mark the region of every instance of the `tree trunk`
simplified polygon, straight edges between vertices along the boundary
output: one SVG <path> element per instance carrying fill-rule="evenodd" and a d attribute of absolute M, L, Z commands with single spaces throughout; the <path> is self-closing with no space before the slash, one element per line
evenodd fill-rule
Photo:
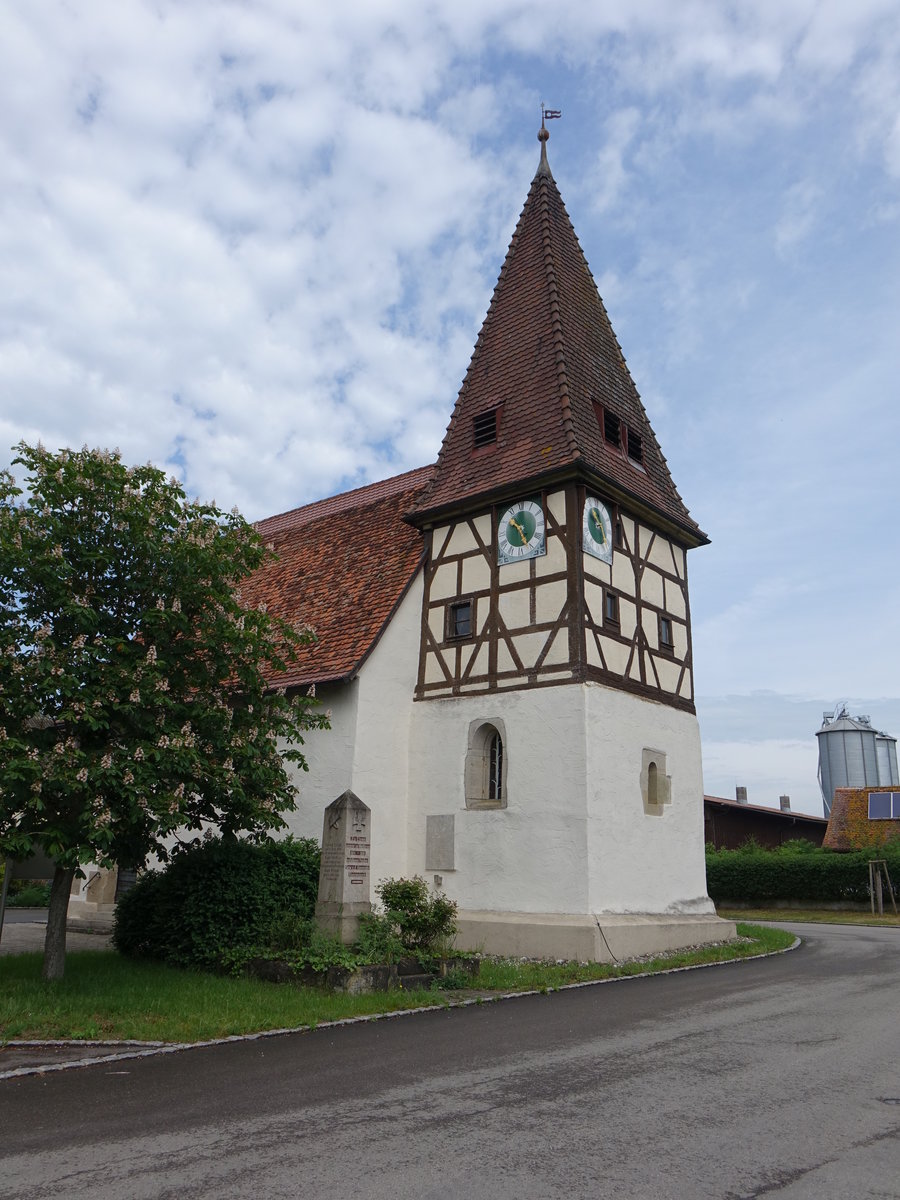
<path fill-rule="evenodd" d="M 74 868 L 66 868 L 56 865 L 51 887 L 44 951 L 42 974 L 43 979 L 49 981 L 63 979 L 65 964 L 66 938 L 66 925 L 69 897 L 74 874 Z"/>

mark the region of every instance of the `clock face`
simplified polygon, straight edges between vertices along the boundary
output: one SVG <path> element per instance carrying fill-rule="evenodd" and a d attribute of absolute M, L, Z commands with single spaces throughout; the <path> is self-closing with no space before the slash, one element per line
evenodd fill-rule
<path fill-rule="evenodd" d="M 498 519 L 498 563 L 502 565 L 542 555 L 546 552 L 545 541 L 545 519 L 540 503 L 535 500 L 526 500 L 515 503 L 507 508 Z"/>
<path fill-rule="evenodd" d="M 583 548 L 585 552 L 607 563 L 612 563 L 613 554 L 612 521 L 608 508 L 596 497 L 586 496 L 583 514 Z"/>

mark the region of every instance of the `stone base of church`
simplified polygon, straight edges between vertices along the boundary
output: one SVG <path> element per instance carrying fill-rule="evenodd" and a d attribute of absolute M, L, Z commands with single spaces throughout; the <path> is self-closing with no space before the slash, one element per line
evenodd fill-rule
<path fill-rule="evenodd" d="M 613 962 L 631 958 L 676 951 L 692 946 L 730 940 L 737 936 L 735 922 L 710 915 L 630 915 L 608 914 L 586 915 L 522 913 L 459 910 L 456 948 L 495 955 L 602 962 Z"/>

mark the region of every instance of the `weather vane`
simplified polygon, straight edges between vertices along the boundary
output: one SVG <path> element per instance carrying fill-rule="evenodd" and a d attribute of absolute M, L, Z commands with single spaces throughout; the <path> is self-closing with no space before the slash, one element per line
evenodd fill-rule
<path fill-rule="evenodd" d="M 562 114 L 561 110 L 546 108 L 542 100 L 541 105 L 542 120 L 541 127 L 538 133 L 538 139 L 541 144 L 541 165 L 539 169 L 544 171 L 549 172 L 549 165 L 547 161 L 546 150 L 546 144 L 550 136 L 545 124 L 546 120 L 560 118 Z"/>

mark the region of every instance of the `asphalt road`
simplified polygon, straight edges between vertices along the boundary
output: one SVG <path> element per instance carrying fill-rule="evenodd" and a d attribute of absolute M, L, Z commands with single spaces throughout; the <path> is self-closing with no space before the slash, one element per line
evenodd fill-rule
<path fill-rule="evenodd" d="M 547 1200 L 551 1198 L 813 1198 L 900 1197 L 900 931 L 860 927 L 796 926 L 807 940 L 801 950 L 771 959 L 270 1039 L 0 1082 L 0 1196 L 26 1200 L 55 1196 L 82 1200 L 217 1197 L 359 1197 L 368 1200 Z"/>

